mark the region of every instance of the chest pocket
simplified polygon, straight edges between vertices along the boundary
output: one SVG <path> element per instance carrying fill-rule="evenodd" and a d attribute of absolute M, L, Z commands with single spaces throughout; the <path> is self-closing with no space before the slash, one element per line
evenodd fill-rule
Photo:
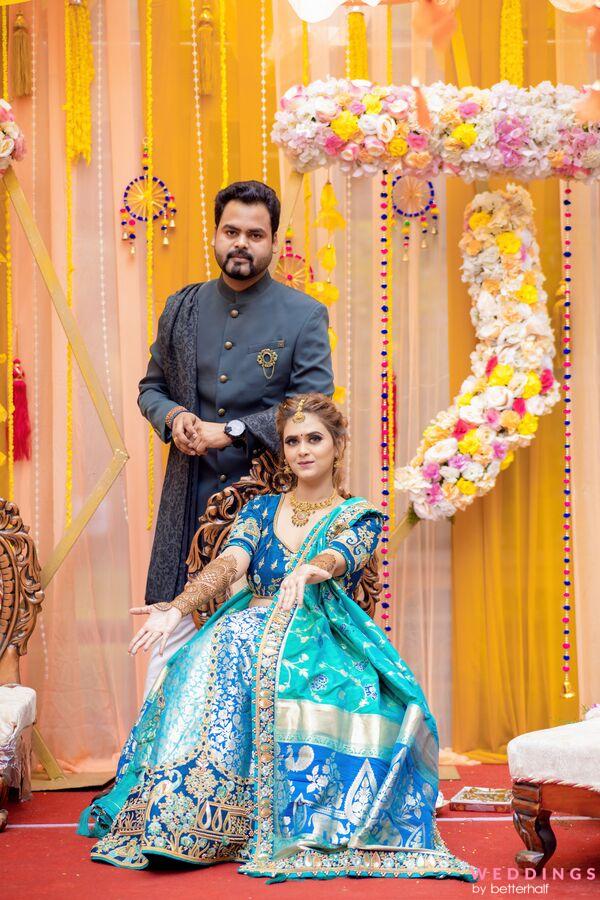
<path fill-rule="evenodd" d="M 290 362 L 288 356 L 289 352 L 284 339 L 272 338 L 248 346 L 248 355 L 252 371 L 264 385 L 265 394 L 280 393 L 281 389 L 286 387 L 289 379 Z"/>

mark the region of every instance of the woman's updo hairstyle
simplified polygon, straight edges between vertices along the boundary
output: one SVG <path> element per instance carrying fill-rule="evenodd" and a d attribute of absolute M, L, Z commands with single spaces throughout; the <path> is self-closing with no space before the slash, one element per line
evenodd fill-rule
<path fill-rule="evenodd" d="M 288 397 L 279 405 L 276 415 L 276 427 L 281 443 L 281 453 L 283 462 L 283 435 L 287 423 L 297 415 L 311 414 L 316 416 L 327 429 L 332 437 L 336 451 L 337 465 L 333 473 L 334 486 L 339 489 L 343 475 L 341 466 L 347 442 L 347 420 L 332 400 L 328 397 L 319 393 L 310 393 Z"/>

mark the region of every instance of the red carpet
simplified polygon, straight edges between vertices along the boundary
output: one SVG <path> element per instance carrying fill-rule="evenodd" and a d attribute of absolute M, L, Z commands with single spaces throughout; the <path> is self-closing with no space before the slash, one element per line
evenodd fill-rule
<path fill-rule="evenodd" d="M 88 856 L 92 841 L 75 835 L 75 827 L 38 827 L 44 825 L 74 823 L 92 795 L 90 791 L 36 793 L 30 802 L 9 806 L 9 827 L 0 837 L 0 896 L 5 900 L 20 898 L 62 898 L 70 895 L 80 900 L 125 900 L 142 897 L 176 900 L 187 898 L 206 900 L 249 900 L 266 897 L 309 898 L 313 900 L 335 897 L 388 899 L 386 898 L 451 900 L 476 896 L 499 898 L 505 896 L 600 897 L 600 820 L 556 821 L 554 825 L 558 846 L 544 879 L 525 881 L 521 876 L 514 880 L 514 855 L 522 846 L 510 820 L 494 821 L 495 817 L 484 814 L 449 812 L 439 817 L 441 833 L 452 851 L 486 872 L 477 885 L 451 881 L 401 881 L 377 879 L 296 882 L 267 886 L 263 881 L 238 875 L 234 865 L 223 865 L 203 870 L 182 870 L 129 872 L 90 862 Z M 505 766 L 482 766 L 459 770 L 464 781 L 442 782 L 442 788 L 447 799 L 464 783 L 492 786 L 509 785 L 507 770 Z M 593 869 L 596 876 L 593 880 L 586 880 L 587 868 Z M 460 821 L 470 816 L 477 821 Z"/>

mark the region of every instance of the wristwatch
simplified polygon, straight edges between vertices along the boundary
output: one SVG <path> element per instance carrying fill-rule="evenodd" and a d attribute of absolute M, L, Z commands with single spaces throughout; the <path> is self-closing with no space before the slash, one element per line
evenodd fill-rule
<path fill-rule="evenodd" d="M 224 428 L 224 433 L 230 437 L 234 446 L 242 446 L 245 440 L 246 432 L 246 426 L 244 422 L 237 419 L 233 419 L 226 424 Z"/>

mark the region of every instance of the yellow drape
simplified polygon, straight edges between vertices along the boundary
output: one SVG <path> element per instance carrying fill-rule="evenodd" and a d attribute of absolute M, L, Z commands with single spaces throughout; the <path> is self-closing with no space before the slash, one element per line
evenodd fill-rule
<path fill-rule="evenodd" d="M 571 721 L 578 717 L 578 701 L 561 699 L 562 633 L 562 417 L 560 409 L 542 420 L 533 446 L 518 453 L 514 465 L 503 474 L 493 492 L 456 517 L 453 532 L 453 747 L 489 761 L 502 758 L 508 740 L 519 733 Z M 459 277 L 460 258 L 457 245 L 465 206 L 476 188 L 449 180 L 447 220 L 450 388 L 454 394 L 468 372 L 469 354 L 473 347 L 473 329 L 469 317 L 470 301 Z M 473 83 L 485 87 L 499 80 L 499 45 L 501 0 L 462 0 L 461 13 Z M 529 186 L 536 209 L 537 236 L 551 306 L 561 275 L 559 184 L 554 179 Z M 555 81 L 554 13 L 545 0 L 532 0 L 525 6 L 525 84 L 536 84 L 545 79 Z M 453 65 L 449 63 L 447 80 L 455 80 Z M 572 681 L 576 683 L 576 664 L 574 660 Z"/>
<path fill-rule="evenodd" d="M 164 249 L 157 231 L 155 270 L 155 303 L 157 315 L 162 310 L 167 296 L 187 283 L 204 279 L 193 87 L 189 0 L 181 0 L 177 3 L 153 0 L 154 47 L 154 124 L 155 138 L 154 173 L 164 180 L 175 197 L 177 209 L 177 229 L 169 233 L 171 245 Z M 228 98 L 229 180 L 261 179 L 260 84 L 260 22 L 258 4 L 242 4 L 227 0 L 226 7 Z M 213 199 L 221 184 L 221 135 L 219 94 L 218 19 L 219 5 L 216 1 L 211 5 L 214 18 L 213 42 L 215 90 L 210 96 L 202 96 L 201 103 L 209 240 L 213 230 Z M 272 123 L 275 107 L 273 61 L 267 58 L 267 121 Z M 268 183 L 279 192 L 277 150 L 268 142 Z M 268 53 L 272 32 L 271 4 L 267 2 L 266 41 Z M 210 249 L 211 278 L 218 272 Z M 140 20 L 143 25 L 143 9 L 140 3 Z M 196 0 L 197 15 L 202 4 Z"/>

